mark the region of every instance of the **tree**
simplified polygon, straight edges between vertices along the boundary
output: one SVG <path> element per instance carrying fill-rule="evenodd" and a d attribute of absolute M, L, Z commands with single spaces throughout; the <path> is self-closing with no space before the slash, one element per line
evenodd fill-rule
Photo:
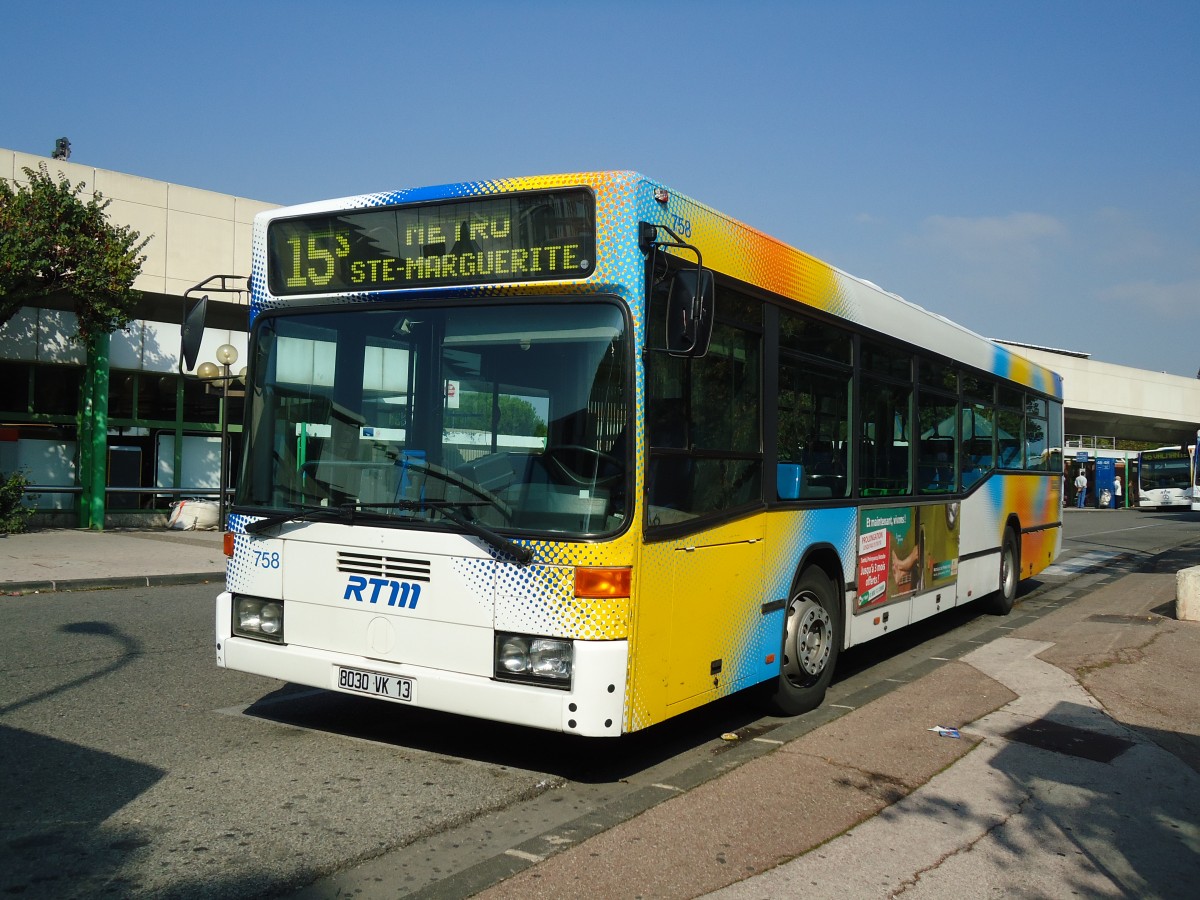
<path fill-rule="evenodd" d="M 43 162 L 37 169 L 23 168 L 29 183 L 20 186 L 0 178 L 0 326 L 7 322 L 21 308 L 52 294 L 63 293 L 72 299 L 78 324 L 77 334 L 68 336 L 86 345 L 94 338 L 126 327 L 133 318 L 140 293 L 131 288 L 146 258 L 142 252 L 150 238 L 139 240 L 140 232 L 108 222 L 106 211 L 109 204 L 98 191 L 86 201 L 80 195 L 86 186 L 81 182 L 73 187 L 63 173 L 54 179 Z"/>
<path fill-rule="evenodd" d="M 77 320 L 77 332 L 67 337 L 86 346 L 87 368 L 81 387 L 77 425 L 78 477 L 82 490 L 79 503 L 80 526 L 102 530 L 105 506 L 109 335 L 131 323 L 140 294 L 132 286 L 146 257 L 141 254 L 149 239 L 141 240 L 138 231 L 109 223 L 106 213 L 109 204 L 98 191 L 87 201 L 81 197 L 85 184 L 72 185 L 64 174 L 52 178 L 44 162 L 36 169 L 22 168 L 29 182 L 21 187 L 0 178 L 0 327 L 10 320 L 21 307 L 31 305 L 52 294 L 70 297 Z"/>

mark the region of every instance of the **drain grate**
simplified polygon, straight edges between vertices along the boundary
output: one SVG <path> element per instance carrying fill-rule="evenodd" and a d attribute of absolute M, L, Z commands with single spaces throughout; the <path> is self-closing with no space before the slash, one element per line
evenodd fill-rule
<path fill-rule="evenodd" d="M 1101 614 L 1094 614 L 1087 617 L 1088 621 L 1110 624 L 1155 625 L 1162 620 L 1158 616 L 1141 615 Z"/>
<path fill-rule="evenodd" d="M 1043 719 L 1038 719 L 1009 732 L 1004 736 L 1010 740 L 1053 752 L 1103 763 L 1108 763 L 1133 746 L 1133 742 L 1062 724 Z"/>

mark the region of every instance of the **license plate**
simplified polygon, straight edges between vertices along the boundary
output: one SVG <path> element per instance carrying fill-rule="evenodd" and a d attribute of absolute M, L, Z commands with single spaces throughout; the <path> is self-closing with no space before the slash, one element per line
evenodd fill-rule
<path fill-rule="evenodd" d="M 336 667 L 337 679 L 336 684 L 339 689 L 405 702 L 412 702 L 414 695 L 415 681 L 409 678 L 338 666 Z"/>

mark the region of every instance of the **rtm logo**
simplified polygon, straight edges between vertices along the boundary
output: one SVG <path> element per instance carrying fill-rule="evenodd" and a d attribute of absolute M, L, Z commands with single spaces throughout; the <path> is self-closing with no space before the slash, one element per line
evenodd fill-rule
<path fill-rule="evenodd" d="M 376 604 L 386 595 L 388 607 L 395 606 L 403 608 L 415 609 L 422 589 L 419 584 L 379 578 L 368 578 L 354 575 L 349 577 L 343 599 Z"/>

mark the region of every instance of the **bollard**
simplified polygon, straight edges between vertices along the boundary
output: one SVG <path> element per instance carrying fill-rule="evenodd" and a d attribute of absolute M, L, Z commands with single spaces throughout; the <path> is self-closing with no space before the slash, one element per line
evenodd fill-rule
<path fill-rule="evenodd" d="M 1200 566 L 1183 569 L 1177 572 L 1176 618 L 1185 621 L 1200 621 Z"/>

